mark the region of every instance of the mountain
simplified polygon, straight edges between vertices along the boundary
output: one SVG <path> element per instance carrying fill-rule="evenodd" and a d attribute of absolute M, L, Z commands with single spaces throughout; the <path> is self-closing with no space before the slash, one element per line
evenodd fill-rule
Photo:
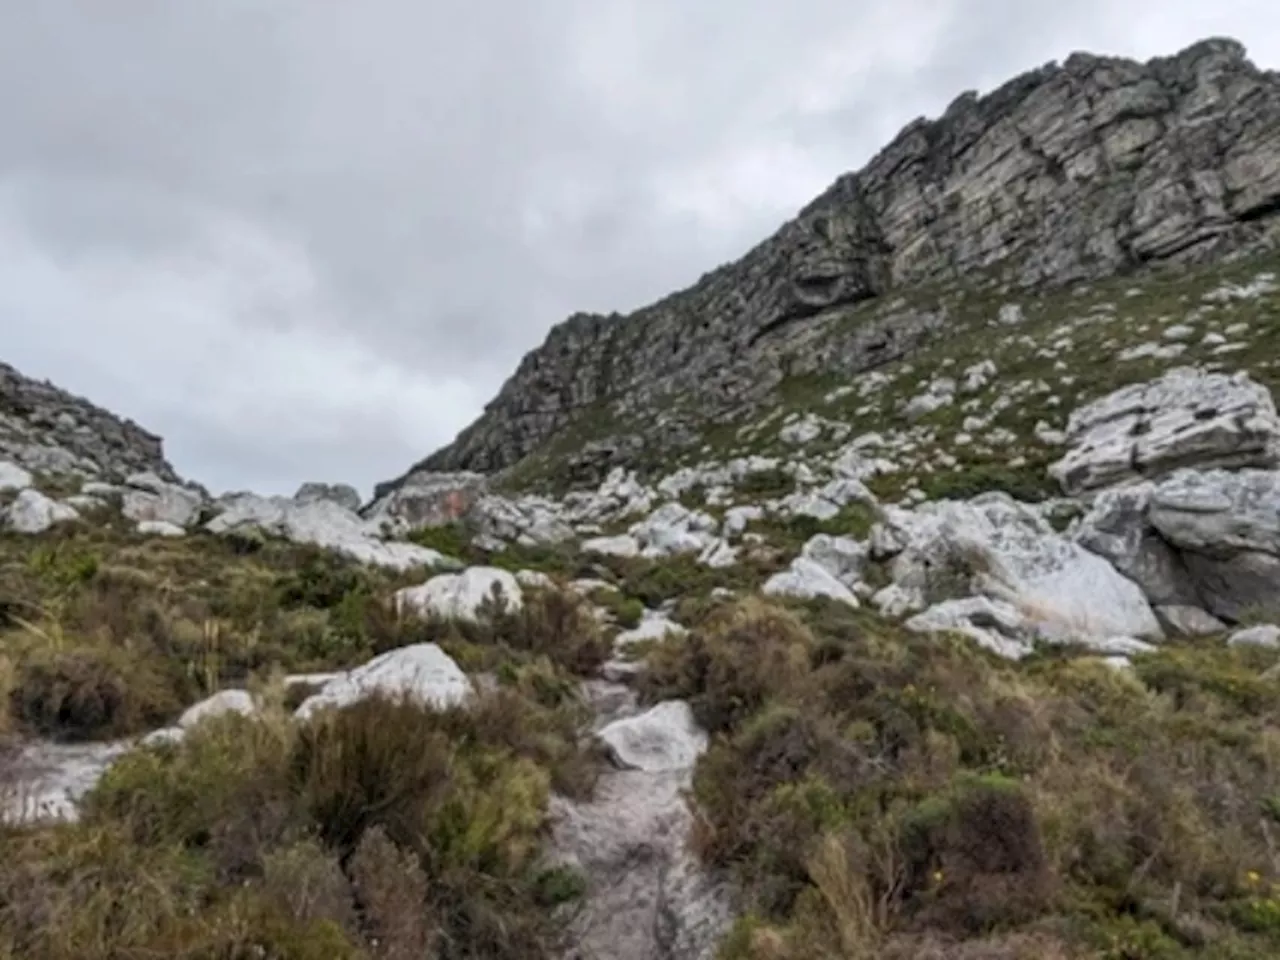
<path fill-rule="evenodd" d="M 909 355 L 953 326 L 940 292 L 951 286 L 1026 293 L 1173 263 L 1202 262 L 1273 239 L 1280 212 L 1280 75 L 1254 67 L 1237 41 L 1214 38 L 1146 63 L 1079 53 L 1016 78 L 984 96 L 965 92 L 938 119 L 913 121 L 860 171 L 843 175 L 793 219 L 739 260 L 704 275 L 695 285 L 626 316 L 577 314 L 551 330 L 543 345 L 528 354 L 481 416 L 453 441 L 408 471 L 502 471 L 541 451 L 569 458 L 567 480 L 594 483 L 613 465 L 641 465 L 648 450 L 661 461 L 702 441 L 709 422 L 737 419 L 764 406 L 790 375 L 819 372 L 847 378 Z M 378 487 L 378 497 L 394 490 L 404 477 Z"/>
<path fill-rule="evenodd" d="M 1238 44 L 1217 39 L 1145 65 L 1078 55 L 911 127 L 863 171 L 847 176 L 747 258 L 628 318 L 574 317 L 528 358 L 476 427 L 366 504 L 345 484 L 304 482 L 293 497 L 209 493 L 172 475 L 156 436 L 55 387 L 0 370 L 0 958 L 213 957 L 487 960 L 1172 960 L 1280 957 L 1280 411 L 1280 251 L 1275 246 L 1276 76 L 1251 67 Z"/>

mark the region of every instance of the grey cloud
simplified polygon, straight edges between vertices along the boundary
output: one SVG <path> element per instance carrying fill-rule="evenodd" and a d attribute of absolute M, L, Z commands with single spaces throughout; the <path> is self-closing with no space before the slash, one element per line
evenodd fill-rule
<path fill-rule="evenodd" d="M 17 329 L 6 356 L 163 432 L 180 469 L 213 482 L 287 490 L 310 476 L 371 484 L 451 438 L 554 322 L 576 309 L 629 310 L 744 252 L 842 171 L 856 167 L 914 116 L 937 112 L 965 88 L 984 88 L 1080 47 L 1149 57 L 1213 32 L 1239 35 L 1261 63 L 1280 63 L 1280 16 L 1260 0 L 1060 3 L 1043 0 L 743 0 L 690 4 L 673 0 L 544 0 L 538 2 L 259 0 L 44 0 L 0 5 L 0 225 L 30 269 L 6 271 L 0 323 Z M 150 356 L 150 377 L 101 375 L 98 366 Z M 321 416 L 327 423 L 299 438 L 283 434 Z"/>

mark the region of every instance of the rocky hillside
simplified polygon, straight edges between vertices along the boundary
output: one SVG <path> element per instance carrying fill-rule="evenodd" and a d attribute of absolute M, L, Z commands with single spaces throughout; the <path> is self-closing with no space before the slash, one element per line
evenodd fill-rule
<path fill-rule="evenodd" d="M 10 366 L 0 363 L 0 458 L 37 473 L 74 475 L 108 481 L 121 479 L 130 474 L 149 471 L 167 482 L 178 479 L 163 454 L 161 439 L 130 421 L 116 416 L 49 383 L 29 379 Z"/>
<path fill-rule="evenodd" d="M 916 120 L 859 172 L 844 175 L 794 219 L 740 260 L 705 275 L 697 284 L 627 316 L 576 315 L 551 331 L 543 345 L 527 355 L 479 420 L 419 466 L 429 470 L 499 471 L 552 446 L 557 460 L 575 454 L 567 480 L 597 483 L 610 466 L 666 461 L 674 450 L 697 449 L 712 421 L 735 420 L 766 407 L 797 373 L 822 373 L 846 379 L 906 356 L 942 334 L 953 340 L 966 305 L 952 302 L 950 286 L 1021 298 L 1049 288 L 1128 273 L 1164 263 L 1205 261 L 1273 237 L 1280 212 L 1280 75 L 1255 68 L 1237 42 L 1213 39 L 1147 63 L 1079 54 L 1019 77 L 987 95 L 963 94 L 935 121 Z"/>
<path fill-rule="evenodd" d="M 47 386 L 5 415 L 24 440 L 0 449 L 0 958 L 218 957 L 483 960 L 1263 960 L 1280 956 L 1280 260 L 1268 243 L 1277 173 L 1276 78 L 1250 67 L 1238 46 L 1217 40 L 1145 65 L 1077 56 L 917 126 L 742 262 L 632 318 L 577 318 L 555 332 L 459 443 L 362 504 L 349 486 L 307 482 L 293 497 L 211 496 L 167 470 L 157 440 Z M 616 425 L 660 409 L 656 428 L 681 450 L 619 443 Z M 663 352 L 663 382 L 629 364 Z M 121 437 L 145 438 L 143 459 L 124 454 Z"/>

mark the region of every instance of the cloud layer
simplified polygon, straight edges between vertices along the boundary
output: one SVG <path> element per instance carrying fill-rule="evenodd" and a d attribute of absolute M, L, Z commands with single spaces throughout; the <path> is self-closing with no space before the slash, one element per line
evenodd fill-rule
<path fill-rule="evenodd" d="M 353 482 L 365 490 L 445 442 L 476 415 L 521 356 L 572 310 L 630 310 L 743 253 L 843 171 L 857 167 L 914 116 L 938 113 L 963 89 L 987 89 L 1014 74 L 1081 49 L 1149 58 L 1215 33 L 1237 36 L 1261 65 L 1280 66 L 1280 11 L 1264 0 L 1051 3 L 1040 0 L 815 0 L 679 3 L 675 0 L 490 0 L 368 0 L 217 0 L 159 4 L 137 0 L 44 0 L 0 5 L 0 359 L 80 393 L 161 433 L 178 470 L 214 488 L 290 492 L 305 478 Z"/>

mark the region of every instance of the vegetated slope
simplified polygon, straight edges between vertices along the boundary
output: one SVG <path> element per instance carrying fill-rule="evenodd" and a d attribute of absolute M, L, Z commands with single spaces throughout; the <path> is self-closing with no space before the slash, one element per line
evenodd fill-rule
<path fill-rule="evenodd" d="M 939 275 L 888 248 L 886 283 L 869 298 L 842 272 L 832 302 L 771 329 L 744 353 L 777 361 L 757 402 L 708 418 L 691 399 L 666 407 L 685 453 L 652 451 L 652 483 L 619 470 L 596 490 L 549 497 L 548 478 L 579 483 L 611 461 L 560 457 L 611 434 L 609 417 L 587 418 L 532 449 L 505 478 L 541 495 L 515 499 L 483 494 L 468 477 L 401 488 L 407 509 L 358 517 L 350 489 L 307 483 L 295 498 L 219 498 L 155 477 L 118 477 L 58 453 L 67 423 L 13 410 L 48 471 L 0 447 L 0 768 L 0 789 L 43 763 L 82 775 L 76 823 L 0 823 L 0 958 L 423 958 L 486 960 L 836 960 L 1265 960 L 1280 948 L 1280 536 L 1280 420 L 1268 391 L 1280 385 L 1280 254 L 1253 244 L 1269 215 L 1265 205 L 1223 217 L 1219 237 L 1181 251 L 1194 265 L 1115 276 L 1067 242 L 1056 280 L 1036 264 L 1057 235 L 1027 220 L 1036 248 L 1009 234 L 1011 281 Z M 1073 87 L 1168 88 L 1188 137 L 1215 130 L 1215 164 L 1249 131 L 1275 79 L 1247 67 L 1238 48 L 1217 41 L 1142 67 L 1082 57 L 950 111 L 957 118 Z M 850 377 L 869 331 L 920 331 L 905 354 Z M 1111 445 L 1081 426 L 1081 405 L 1131 383 L 1098 420 L 1118 430 Z M 1046 468 L 1064 455 L 1087 467 L 1064 486 Z M 399 694 L 369 688 L 342 705 L 369 668 Z M 824 299 L 823 272 L 797 290 L 776 295 Z M 467 687 L 469 700 L 441 702 L 432 691 Z M 26 805 L 0 790 L 0 820 Z M 299 709 L 317 689 L 337 709 Z M 1146 242 L 1156 260 L 1182 245 Z M 496 584 L 517 608 L 484 599 Z M 1151 150 L 1178 139 L 1163 124 Z M 467 571 L 441 575 L 445 553 Z"/>
<path fill-rule="evenodd" d="M 500 471 L 553 444 L 561 457 L 597 440 L 576 465 L 580 481 L 597 482 L 604 469 L 695 445 L 708 421 L 760 404 L 792 369 L 848 376 L 908 355 L 940 333 L 953 340 L 954 319 L 942 297 L 926 296 L 954 285 L 1020 293 L 1128 272 L 1158 263 L 1209 260 L 1271 234 L 1280 208 L 1280 76 L 1257 69 L 1234 40 L 1211 40 L 1147 63 L 1079 54 L 1016 78 L 988 95 L 963 94 L 939 120 L 913 122 L 860 172 L 847 174 L 745 258 L 706 274 L 698 283 L 626 317 L 578 314 L 552 330 L 542 346 L 528 354 L 479 419 L 419 467 L 434 470 Z M 912 301 L 901 310 L 882 306 L 901 293 Z"/>

